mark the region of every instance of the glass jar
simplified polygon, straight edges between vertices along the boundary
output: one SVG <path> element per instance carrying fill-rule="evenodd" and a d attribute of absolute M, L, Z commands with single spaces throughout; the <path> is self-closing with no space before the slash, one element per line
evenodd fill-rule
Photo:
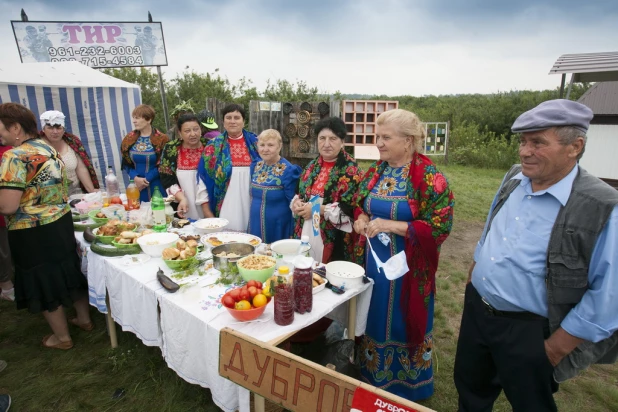
<path fill-rule="evenodd" d="M 294 292 L 294 303 L 295 311 L 301 314 L 311 312 L 312 308 L 313 294 L 312 275 L 312 271 L 311 267 L 300 267 L 296 266 L 294 270 L 293 280 Z"/>
<path fill-rule="evenodd" d="M 292 324 L 294 320 L 294 291 L 293 286 L 291 283 L 292 278 L 287 267 L 281 266 L 278 273 L 273 280 L 274 280 L 274 285 L 272 285 L 274 297 L 274 318 L 276 325 L 285 326 Z"/>

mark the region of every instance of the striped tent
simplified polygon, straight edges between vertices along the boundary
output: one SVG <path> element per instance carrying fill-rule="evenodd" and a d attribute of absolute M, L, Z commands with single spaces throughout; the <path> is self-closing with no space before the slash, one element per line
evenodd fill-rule
<path fill-rule="evenodd" d="M 120 145 L 123 138 L 132 129 L 131 114 L 133 109 L 141 103 L 141 94 L 139 86 L 111 77 L 77 62 L 65 62 L 63 63 L 43 63 L 11 64 L 0 63 L 0 103 L 13 102 L 21 103 L 35 113 L 40 126 L 39 115 L 48 110 L 56 110 L 64 112 L 67 131 L 80 137 L 93 162 L 99 180 L 103 185 L 107 166 L 112 164 L 123 188 L 128 182 L 128 176 L 119 173 L 121 165 Z"/>

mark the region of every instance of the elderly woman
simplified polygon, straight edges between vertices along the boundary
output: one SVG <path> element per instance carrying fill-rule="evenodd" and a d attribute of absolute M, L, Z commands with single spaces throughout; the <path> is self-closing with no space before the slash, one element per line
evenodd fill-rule
<path fill-rule="evenodd" d="M 289 239 L 293 232 L 294 222 L 289 205 L 295 194 L 301 170 L 299 166 L 293 164 L 280 156 L 282 145 L 282 138 L 278 131 L 271 129 L 266 129 L 258 137 L 258 152 L 262 159 L 251 164 L 251 204 L 249 226 L 249 233 L 258 236 L 266 243 L 271 243 L 283 239 Z"/>
<path fill-rule="evenodd" d="M 132 118 L 135 129 L 126 136 L 121 143 L 122 165 L 124 169 L 140 191 L 140 201 L 149 202 L 155 187 L 159 187 L 160 193 L 165 193 L 160 181 L 158 166 L 164 146 L 169 141 L 168 136 L 151 127 L 155 116 L 155 111 L 151 106 L 142 104 L 136 107 L 132 113 Z"/>
<path fill-rule="evenodd" d="M 353 253 L 353 244 L 351 236 L 352 227 L 350 221 L 353 215 L 352 198 L 361 179 L 361 174 L 356 162 L 344 149 L 344 142 L 347 131 L 344 123 L 339 117 L 321 119 L 314 128 L 317 139 L 319 156 L 310 162 L 301 174 L 298 192 L 291 205 L 291 209 L 296 216 L 295 236 L 299 238 L 304 234 L 309 234 L 313 258 L 319 262 L 327 263 L 333 260 L 355 260 Z M 312 206 L 320 203 L 319 236 L 313 236 Z"/>
<path fill-rule="evenodd" d="M 63 113 L 58 111 L 47 111 L 41 114 L 40 118 L 43 129 L 40 134 L 46 141 L 49 144 L 57 150 L 65 164 L 65 168 L 69 184 L 69 196 L 76 194 L 92 192 L 99 188 L 98 180 L 90 158 L 81 141 L 78 137 L 65 131 L 65 117 Z"/>
<path fill-rule="evenodd" d="M 197 116 L 193 114 L 183 114 L 177 120 L 178 139 L 168 142 L 164 148 L 159 169 L 161 181 L 168 194 L 173 195 L 179 203 L 177 209 L 179 217 L 186 217 L 197 220 L 206 217 L 214 217 L 208 204 L 208 196 L 205 185 L 197 177 L 197 168 L 207 140 L 201 137 L 201 129 Z"/>
<path fill-rule="evenodd" d="M 224 218 L 230 222 L 226 229 L 241 231 L 246 231 L 248 226 L 250 206 L 250 165 L 255 161 L 261 159 L 258 153 L 256 135 L 243 129 L 246 117 L 244 108 L 240 105 L 230 103 L 222 111 L 225 132 L 208 142 L 198 168 L 198 173 L 207 188 L 210 208 L 214 216 Z"/>
<path fill-rule="evenodd" d="M 425 134 L 425 128 L 416 115 L 408 111 L 398 109 L 385 112 L 378 117 L 376 134 L 380 160 L 373 164 L 365 174 L 355 199 L 356 204 L 354 230 L 363 237 L 357 245 L 358 255 L 366 253 L 366 275 L 375 282 L 371 298 L 369 316 L 360 356 L 362 376 L 366 382 L 410 400 L 425 399 L 433 394 L 432 339 L 436 269 L 438 265 L 439 249 L 451 230 L 454 201 L 452 193 L 444 176 L 427 157 L 419 153 Z M 367 237 L 372 249 L 383 263 L 396 254 L 406 262 L 409 270 L 402 263 L 400 272 L 380 273 L 369 247 L 364 248 Z"/>
<path fill-rule="evenodd" d="M 69 322 L 85 330 L 93 330 L 89 312 L 87 282 L 80 269 L 70 209 L 67 203 L 68 197 L 64 164 L 56 150 L 38 136 L 35 115 L 24 106 L 14 103 L 0 104 L 0 139 L 4 145 L 14 146 L 4 154 L 0 167 L 0 214 L 8 216 L 8 237 L 15 270 L 15 300 L 18 309 L 27 309 L 32 313 L 42 313 L 54 333 L 44 337 L 42 345 L 49 348 L 70 349 L 73 345 L 69 332 L 63 306 L 74 306 L 78 316 Z"/>

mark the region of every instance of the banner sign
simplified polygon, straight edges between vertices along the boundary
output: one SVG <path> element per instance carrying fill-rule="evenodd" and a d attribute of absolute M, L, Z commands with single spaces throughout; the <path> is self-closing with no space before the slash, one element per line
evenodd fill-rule
<path fill-rule="evenodd" d="M 167 66 L 167 59 L 161 22 L 123 22 L 119 23 L 109 22 L 71 22 L 11 21 L 22 63 L 77 61 L 93 68 Z"/>
<path fill-rule="evenodd" d="M 354 410 L 365 412 L 373 412 L 381 410 L 385 412 L 435 412 L 430 409 L 374 387 L 265 343 L 254 339 L 230 328 L 223 328 L 220 333 L 219 362 L 219 374 L 263 397 L 294 411 L 315 411 L 350 412 Z M 376 396 L 365 396 L 370 393 Z"/>

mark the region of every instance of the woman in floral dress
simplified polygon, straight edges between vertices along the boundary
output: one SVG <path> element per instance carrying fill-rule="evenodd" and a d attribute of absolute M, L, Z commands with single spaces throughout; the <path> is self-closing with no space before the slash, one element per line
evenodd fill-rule
<path fill-rule="evenodd" d="M 454 199 L 445 178 L 427 157 L 419 153 L 425 134 L 424 126 L 415 114 L 399 109 L 385 112 L 378 117 L 376 135 L 380 158 L 366 173 L 355 197 L 356 204 L 354 230 L 363 237 L 356 247 L 357 255 L 366 254 L 366 275 L 375 282 L 372 294 L 366 331 L 359 354 L 363 379 L 372 385 L 410 400 L 426 399 L 433 394 L 433 326 L 435 279 L 440 246 L 451 231 Z M 366 241 L 365 234 L 382 263 L 404 250 L 409 271 L 397 279 L 389 280 L 378 269 Z"/>
<path fill-rule="evenodd" d="M 132 180 L 140 191 L 140 201 L 149 202 L 155 186 L 158 186 L 161 193 L 165 192 L 160 180 L 158 166 L 164 146 L 169 140 L 168 136 L 151 127 L 155 116 L 155 111 L 150 105 L 139 105 L 133 110 L 132 115 L 133 122 L 135 129 L 126 136 L 124 138 L 121 144 L 122 162 L 122 166 Z"/>
<path fill-rule="evenodd" d="M 282 145 L 282 138 L 278 131 L 271 129 L 266 129 L 258 137 L 258 151 L 262 159 L 253 163 L 251 167 L 251 207 L 249 225 L 249 233 L 258 236 L 266 243 L 271 243 L 283 239 L 289 239 L 293 232 L 294 222 L 289 205 L 295 194 L 301 170 L 299 166 L 293 164 L 280 156 Z"/>
<path fill-rule="evenodd" d="M 177 201 L 177 209 L 179 217 L 187 217 L 195 220 L 213 216 L 208 203 L 208 196 L 205 185 L 197 176 L 197 168 L 205 146 L 207 142 L 205 138 L 201 137 L 201 129 L 197 116 L 193 114 L 182 114 L 177 121 L 178 139 L 168 142 L 164 148 L 159 168 L 161 182 L 169 195 L 173 195 Z"/>
<path fill-rule="evenodd" d="M 351 220 L 353 215 L 352 198 L 356 191 L 361 178 L 361 173 L 356 162 L 344 149 L 344 141 L 347 134 L 345 124 L 341 119 L 333 117 L 320 120 L 314 127 L 318 142 L 319 156 L 310 162 L 302 172 L 297 196 L 293 200 L 291 208 L 296 217 L 295 232 L 295 238 L 307 233 L 306 221 L 311 222 L 312 211 L 311 198 L 317 196 L 321 203 L 319 229 L 320 233 L 318 237 L 312 237 L 309 230 L 312 257 L 317 261 L 327 263 L 333 260 L 354 260 L 352 236 L 350 223 L 348 231 L 340 230 L 348 219 Z M 332 215 L 326 211 L 336 210 Z"/>

